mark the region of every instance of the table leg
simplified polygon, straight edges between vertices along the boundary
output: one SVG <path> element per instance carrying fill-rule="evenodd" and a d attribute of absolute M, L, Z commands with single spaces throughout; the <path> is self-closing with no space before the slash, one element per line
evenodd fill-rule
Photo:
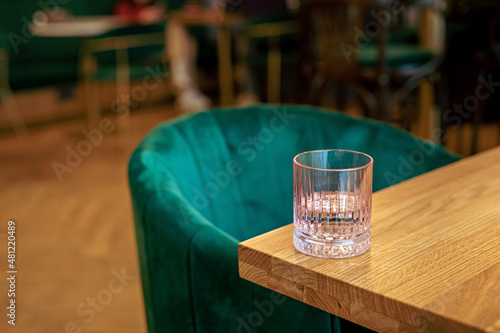
<path fill-rule="evenodd" d="M 419 115 L 418 119 L 414 125 L 414 132 L 420 137 L 424 139 L 432 139 L 432 132 L 435 127 L 436 129 L 435 122 L 436 124 L 434 106 L 433 99 L 434 101 L 434 95 L 432 83 L 427 80 L 422 80 L 419 87 L 419 103 L 418 107 L 419 109 L 418 113 Z"/>
<path fill-rule="evenodd" d="M 434 140 L 433 134 L 436 128 L 440 128 L 440 121 L 439 116 L 436 112 L 434 91 L 433 86 L 437 82 L 431 82 L 432 78 L 421 81 L 419 88 L 419 118 L 415 126 L 415 133 L 422 138 Z M 438 22 L 438 19 L 432 9 L 424 9 L 420 15 L 419 34 L 420 46 L 425 49 L 431 50 L 435 52 L 444 52 L 440 49 L 444 42 L 439 37 L 444 35 L 444 27 L 442 26 L 443 22 Z"/>
<path fill-rule="evenodd" d="M 268 39 L 268 88 L 267 98 L 269 103 L 273 103 L 275 104 L 280 102 L 281 98 L 280 94 L 281 90 L 281 61 L 280 42 L 279 37 L 272 37 Z"/>
<path fill-rule="evenodd" d="M 99 98 L 98 99 L 99 91 L 97 85 L 91 78 L 95 65 L 91 56 L 86 52 L 82 52 L 81 61 L 81 66 L 80 77 L 83 78 L 83 82 L 85 98 L 85 105 L 87 116 L 87 126 L 89 130 L 97 127 L 98 125 L 100 114 L 99 116 L 100 111 Z"/>
<path fill-rule="evenodd" d="M 227 106 L 233 104 L 233 77 L 231 57 L 231 48 L 230 31 L 229 27 L 221 26 L 218 30 L 217 38 L 218 50 L 219 83 L 220 85 L 220 104 L 223 106 Z"/>
<path fill-rule="evenodd" d="M 127 43 L 124 39 L 122 42 L 115 42 L 116 52 L 117 76 L 116 85 L 117 101 L 123 100 L 126 96 L 126 101 L 125 105 L 119 105 L 120 113 L 117 112 L 118 118 L 117 117 L 120 145 L 126 152 L 129 148 L 129 144 L 131 133 L 130 107 L 131 103 L 130 90 L 130 68 L 128 54 L 128 47 Z"/>

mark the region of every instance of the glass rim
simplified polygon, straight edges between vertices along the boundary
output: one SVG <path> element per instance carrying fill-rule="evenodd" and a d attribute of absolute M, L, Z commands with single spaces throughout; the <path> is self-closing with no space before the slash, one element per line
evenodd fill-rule
<path fill-rule="evenodd" d="M 365 153 L 351 150 L 339 149 L 322 149 L 318 150 L 314 150 L 303 152 L 297 155 L 293 158 L 293 163 L 298 166 L 305 168 L 314 170 L 331 171 L 341 172 L 344 171 L 351 171 L 363 169 L 368 168 L 368 167 L 373 165 L 373 158 L 369 155 Z M 302 155 L 311 153 L 322 152 L 327 152 L 329 151 L 342 152 L 346 152 L 358 154 L 363 155 L 369 158 L 369 162 L 361 166 L 352 168 L 332 169 L 319 168 L 315 167 L 307 166 L 298 162 L 297 163 L 297 158 Z"/>

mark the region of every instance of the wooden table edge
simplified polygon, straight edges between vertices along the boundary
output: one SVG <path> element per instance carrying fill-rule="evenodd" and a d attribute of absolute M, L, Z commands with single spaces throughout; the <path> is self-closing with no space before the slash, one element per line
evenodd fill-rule
<path fill-rule="evenodd" d="M 460 332 L 489 332 L 463 322 L 459 322 L 452 318 L 435 313 L 427 309 L 393 300 L 383 295 L 369 292 L 383 299 L 396 302 L 405 306 L 414 313 L 412 322 L 403 322 L 370 308 L 364 307 L 358 304 L 351 304 L 348 300 L 340 299 L 330 294 L 321 293 L 314 289 L 305 285 L 281 276 L 273 276 L 267 269 L 272 259 L 286 264 L 284 260 L 257 250 L 245 245 L 249 240 L 238 243 L 238 260 L 239 274 L 241 278 L 271 290 L 276 291 L 311 306 L 378 332 L 407 332 L 430 333 L 435 331 L 426 330 L 428 322 L 443 319 L 448 323 L 452 322 Z M 260 253 L 262 266 L 256 266 L 249 263 L 240 255 L 247 250 L 253 254 Z M 290 224 L 271 231 L 269 233 L 294 225 Z M 366 289 L 352 285 L 351 288 L 366 291 Z M 318 307 L 318 298 L 323 298 L 320 302 Z M 276 281 L 270 281 L 270 277 L 276 279 Z M 287 289 L 287 284 L 294 287 Z M 295 292 L 300 289 L 300 293 Z M 490 332 L 499 332 L 494 330 Z"/>

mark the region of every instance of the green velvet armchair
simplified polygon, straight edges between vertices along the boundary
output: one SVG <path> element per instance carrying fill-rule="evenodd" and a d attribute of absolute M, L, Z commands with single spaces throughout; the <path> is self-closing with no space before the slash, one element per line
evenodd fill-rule
<path fill-rule="evenodd" d="M 144 295 L 149 332 L 339 332 L 347 323 L 324 312 L 241 279 L 238 273 L 237 243 L 292 222 L 292 158 L 298 153 L 309 150 L 331 148 L 358 150 L 369 154 L 374 158 L 373 183 L 375 191 L 458 160 L 439 146 L 419 140 L 409 134 L 385 124 L 356 119 L 338 113 L 328 112 L 310 107 L 288 106 L 256 106 L 242 109 L 213 110 L 186 116 L 160 125 L 147 136 L 132 155 L 129 167 L 129 178 L 133 204 Z"/>

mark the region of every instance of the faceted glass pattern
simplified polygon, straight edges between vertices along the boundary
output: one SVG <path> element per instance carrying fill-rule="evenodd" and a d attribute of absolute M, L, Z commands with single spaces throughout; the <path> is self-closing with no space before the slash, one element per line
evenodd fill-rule
<path fill-rule="evenodd" d="M 343 258 L 355 256 L 366 252 L 370 246 L 370 234 L 372 195 L 372 181 L 373 159 L 368 155 L 354 151 L 340 150 L 321 150 L 307 152 L 297 155 L 294 159 L 294 245 L 297 250 L 309 255 L 325 258 Z"/>

